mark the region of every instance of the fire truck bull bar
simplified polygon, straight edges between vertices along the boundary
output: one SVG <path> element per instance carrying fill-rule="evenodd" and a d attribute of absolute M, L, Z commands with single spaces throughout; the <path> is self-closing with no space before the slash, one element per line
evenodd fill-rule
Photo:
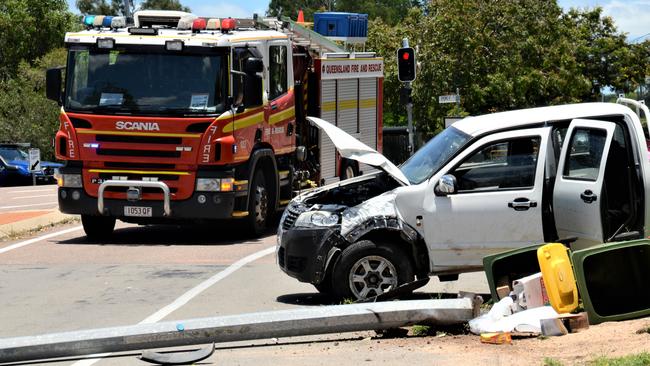
<path fill-rule="evenodd" d="M 107 187 L 148 188 L 160 188 L 163 192 L 163 207 L 165 216 L 171 216 L 171 195 L 169 187 L 163 182 L 146 181 L 124 180 L 108 180 L 100 184 L 98 191 L 98 196 L 97 205 L 99 213 L 103 215 L 105 210 L 104 203 L 104 192 Z"/>

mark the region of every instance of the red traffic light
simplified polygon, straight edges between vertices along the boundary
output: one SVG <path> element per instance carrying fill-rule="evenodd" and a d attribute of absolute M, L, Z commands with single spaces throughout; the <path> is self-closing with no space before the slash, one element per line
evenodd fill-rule
<path fill-rule="evenodd" d="M 408 47 L 404 47 L 397 50 L 398 72 L 398 80 L 402 82 L 411 82 L 415 79 L 416 73 L 416 58 L 415 49 Z"/>
<path fill-rule="evenodd" d="M 411 55 L 407 52 L 405 52 L 402 54 L 402 58 L 405 60 L 409 60 L 410 56 Z"/>

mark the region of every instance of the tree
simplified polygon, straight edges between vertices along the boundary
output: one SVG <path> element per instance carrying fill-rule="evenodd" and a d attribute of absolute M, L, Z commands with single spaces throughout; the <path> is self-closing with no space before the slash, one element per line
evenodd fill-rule
<path fill-rule="evenodd" d="M 118 15 L 115 5 L 117 5 L 115 1 L 109 4 L 106 0 L 77 0 L 76 5 L 79 10 L 82 14 L 105 15 Z"/>
<path fill-rule="evenodd" d="M 140 4 L 140 9 L 145 9 L 168 10 L 172 10 L 190 12 L 190 8 L 181 4 L 179 0 L 145 0 Z"/>
<path fill-rule="evenodd" d="M 21 61 L 29 62 L 44 55 L 53 48 L 62 46 L 65 32 L 77 28 L 78 20 L 69 12 L 66 0 L 3 0 L 0 5 L 0 80 L 5 80 L 15 74 Z"/>
<path fill-rule="evenodd" d="M 370 19 L 381 18 L 385 23 L 393 25 L 402 20 L 410 8 L 423 6 L 424 1 L 420 0 L 297 0 L 271 0 L 267 12 L 269 16 L 287 16 L 295 20 L 299 10 L 303 10 L 306 19 L 312 19 L 315 12 L 331 11 L 344 12 L 351 12 L 368 14 Z"/>
<path fill-rule="evenodd" d="M 335 0 L 271 0 L 267 12 L 268 15 L 277 17 L 282 16 L 287 16 L 293 19 L 297 19 L 297 17 L 299 10 L 303 10 L 306 19 L 313 19 L 313 15 L 315 12 L 326 11 L 335 9 Z"/>
<path fill-rule="evenodd" d="M 0 135 L 5 141 L 28 142 L 33 146 L 41 149 L 42 159 L 47 160 L 54 160 L 52 145 L 52 139 L 59 126 L 59 107 L 56 103 L 45 98 L 45 69 L 66 64 L 66 49 L 58 48 L 33 61 L 33 65 L 25 61 L 21 62 L 14 78 L 0 82 Z"/>

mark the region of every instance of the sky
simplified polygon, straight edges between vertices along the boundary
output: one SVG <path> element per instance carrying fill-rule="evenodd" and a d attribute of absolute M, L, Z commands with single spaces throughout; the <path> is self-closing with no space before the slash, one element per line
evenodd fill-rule
<path fill-rule="evenodd" d="M 600 6 L 604 9 L 604 13 L 612 17 L 620 30 L 628 34 L 628 40 L 634 40 L 640 37 L 647 37 L 650 32 L 650 0 L 558 0 L 559 5 L 566 9 L 573 7 L 591 7 Z M 192 12 L 198 15 L 206 17 L 212 16 L 219 17 L 229 17 L 238 18 L 251 17 L 253 13 L 264 14 L 270 0 L 241 0 L 237 1 L 229 0 L 180 0 L 183 4 L 191 8 Z M 76 11 L 75 0 L 68 0 L 71 10 Z"/>

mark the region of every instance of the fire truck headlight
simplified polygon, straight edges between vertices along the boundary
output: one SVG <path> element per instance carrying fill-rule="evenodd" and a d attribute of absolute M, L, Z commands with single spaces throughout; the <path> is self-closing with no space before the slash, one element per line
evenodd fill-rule
<path fill-rule="evenodd" d="M 221 181 L 220 179 L 216 178 L 197 178 L 196 185 L 196 191 L 220 191 Z"/>
<path fill-rule="evenodd" d="M 115 40 L 112 38 L 98 38 L 97 41 L 97 47 L 101 49 L 112 49 L 114 48 Z"/>
<path fill-rule="evenodd" d="M 82 180 L 82 176 L 79 174 L 61 174 L 57 180 L 60 187 L 79 188 L 83 187 Z"/>

